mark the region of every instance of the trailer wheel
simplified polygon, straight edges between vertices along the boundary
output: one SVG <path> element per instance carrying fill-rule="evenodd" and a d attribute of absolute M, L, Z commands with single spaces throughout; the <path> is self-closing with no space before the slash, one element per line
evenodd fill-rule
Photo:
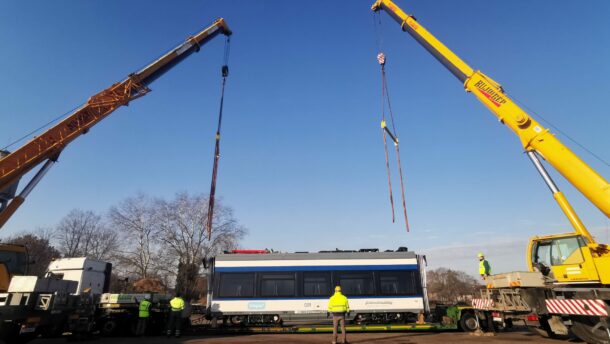
<path fill-rule="evenodd" d="M 102 325 L 100 330 L 103 336 L 111 336 L 116 334 L 118 326 L 117 322 L 114 320 L 106 320 Z"/>
<path fill-rule="evenodd" d="M 572 317 L 573 324 L 571 330 L 580 339 L 591 344 L 610 344 L 610 337 L 609 339 L 607 324 L 610 319 L 608 317 L 605 323 L 596 317 L 587 317 L 584 316 L 580 317 Z"/>
<path fill-rule="evenodd" d="M 475 316 L 470 312 L 463 312 L 459 321 L 459 326 L 462 331 L 467 332 L 474 332 L 478 327 L 478 325 Z"/>
<path fill-rule="evenodd" d="M 230 317 L 230 323 L 233 325 L 237 325 L 239 326 L 244 325 L 245 321 L 246 320 L 244 316 L 240 315 L 235 315 Z"/>

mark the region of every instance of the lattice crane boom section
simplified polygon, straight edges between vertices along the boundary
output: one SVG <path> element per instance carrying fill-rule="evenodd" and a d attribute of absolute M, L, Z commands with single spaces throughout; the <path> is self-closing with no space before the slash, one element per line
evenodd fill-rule
<path fill-rule="evenodd" d="M 2 152 L 5 157 L 0 158 L 0 191 L 11 189 L 19 179 L 38 165 L 45 161 L 55 161 L 63 149 L 72 141 L 108 116 L 118 108 L 146 94 L 151 90 L 147 86 L 193 53 L 198 52 L 203 45 L 219 34 L 228 36 L 233 34 L 223 18 L 219 18 L 210 25 L 194 35 L 189 37 L 182 43 L 145 67 L 135 73 L 131 74 L 124 80 L 114 84 L 110 87 L 89 98 L 87 102 L 58 123 L 13 152 Z M 19 201 L 12 207 L 8 206 L 10 214 L 5 209 L 5 203 L 0 210 L 0 228 L 23 200 L 24 196 L 18 196 L 13 199 Z M 31 189 L 35 184 L 30 183 L 27 188 Z"/>
<path fill-rule="evenodd" d="M 150 89 L 129 78 L 128 79 L 109 88 L 91 97 L 85 104 L 59 123 L 6 157 L 0 161 L 0 189 L 6 188 L 30 170 L 46 159 L 54 159 L 61 151 L 66 146 L 80 135 L 86 133 L 89 129 L 112 113 L 116 109 L 146 94 Z"/>

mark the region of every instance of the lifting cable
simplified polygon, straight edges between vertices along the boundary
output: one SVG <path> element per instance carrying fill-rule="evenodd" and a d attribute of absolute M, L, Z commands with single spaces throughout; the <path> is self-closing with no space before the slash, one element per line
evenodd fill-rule
<path fill-rule="evenodd" d="M 377 60 L 381 68 L 381 78 L 382 82 L 381 89 L 381 125 L 385 156 L 387 174 L 388 178 L 389 195 L 392 213 L 392 222 L 395 223 L 395 214 L 391 175 L 387 142 L 387 137 L 389 136 L 395 147 L 396 158 L 401 189 L 403 212 L 407 233 L 411 230 L 408 221 L 403 175 L 400 157 L 399 142 L 390 100 L 385 69 L 385 65 L 386 59 L 381 47 L 382 42 L 381 29 L 377 26 L 381 27 L 381 18 L 379 15 L 378 20 L 374 15 L 374 25 L 376 33 L 378 50 L 380 51 L 377 56 Z M 391 126 L 391 130 L 388 128 L 385 113 L 385 105 L 387 103 Z"/>
<path fill-rule="evenodd" d="M 381 52 L 377 55 L 377 59 L 381 67 L 382 91 L 381 127 L 382 131 L 385 153 L 386 165 L 391 206 L 392 208 L 392 220 L 395 221 L 393 195 L 392 190 L 391 175 L 389 161 L 389 156 L 387 144 L 388 135 L 394 144 L 399 177 L 400 181 L 402 199 L 403 213 L 407 232 L 411 231 L 410 230 L 407 213 L 403 175 L 400 157 L 399 142 L 390 100 L 386 77 L 385 66 L 386 59 L 384 54 Z M 391 126 L 391 130 L 388 128 L 385 113 L 385 105 L 387 103 Z"/>
<path fill-rule="evenodd" d="M 230 47 L 230 37 L 226 37 L 223 62 L 221 69 L 222 81 L 221 94 L 217 128 L 215 140 L 215 146 L 213 166 L 208 208 L 207 219 L 207 224 L 208 240 L 212 239 L 211 238 L 214 212 L 215 196 L 218 169 L 220 154 L 219 148 L 220 148 L 221 129 L 222 119 L 224 100 L 224 96 L 226 81 L 229 73 L 228 62 Z"/>

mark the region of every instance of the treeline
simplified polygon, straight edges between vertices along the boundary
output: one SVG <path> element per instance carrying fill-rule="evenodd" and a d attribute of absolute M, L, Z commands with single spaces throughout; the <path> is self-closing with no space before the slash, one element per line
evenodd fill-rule
<path fill-rule="evenodd" d="M 427 278 L 428 294 L 431 301 L 446 303 L 463 303 L 470 304 L 471 299 L 478 297 L 480 290 L 485 287 L 476 279 L 470 275 L 462 271 L 445 268 L 438 268 L 427 272 Z"/>
<path fill-rule="evenodd" d="M 89 210 L 75 209 L 62 218 L 57 225 L 34 232 L 8 238 L 4 242 L 23 244 L 27 246 L 31 262 L 29 274 L 43 276 L 52 258 L 67 257 L 86 257 L 112 262 L 114 274 L 112 286 L 115 291 L 131 291 L 134 281 L 145 279 L 149 285 L 166 289 L 175 289 L 190 297 L 196 297 L 195 289 L 203 266 L 203 259 L 235 248 L 246 233 L 246 229 L 238 223 L 231 208 L 217 201 L 214 210 L 213 231 L 210 239 L 207 232 L 208 197 L 204 195 L 191 195 L 179 192 L 171 201 L 142 194 L 127 198 L 104 213 L 98 213 Z"/>

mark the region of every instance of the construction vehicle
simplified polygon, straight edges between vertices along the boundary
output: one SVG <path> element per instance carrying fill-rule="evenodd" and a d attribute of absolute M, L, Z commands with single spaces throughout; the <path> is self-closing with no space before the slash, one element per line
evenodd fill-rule
<path fill-rule="evenodd" d="M 46 276 L 42 278 L 35 276 L 16 276 L 11 279 L 7 293 L 0 293 L 0 339 L 6 342 L 24 342 L 33 339 L 39 335 L 48 336 L 61 335 L 69 324 L 87 324 L 86 329 L 91 330 L 93 323 L 89 321 L 84 322 L 80 319 L 91 319 L 96 312 L 95 301 L 100 294 L 108 291 L 111 269 L 110 263 L 84 258 L 65 258 L 52 261 L 49 265 Z"/>
<path fill-rule="evenodd" d="M 206 28 L 194 35 L 189 37 L 182 43 L 142 69 L 131 74 L 125 79 L 90 97 L 86 103 L 58 123 L 13 152 L 0 151 L 0 229 L 21 205 L 32 190 L 58 159 L 59 155 L 66 146 L 79 136 L 88 132 L 91 128 L 120 107 L 128 105 L 131 101 L 147 94 L 150 90 L 148 86 L 154 81 L 193 53 L 199 51 L 201 47 L 219 34 L 223 34 L 228 37 L 233 34 L 223 18 L 219 18 Z M 17 194 L 18 182 L 28 171 L 45 162 L 23 189 Z"/>
<path fill-rule="evenodd" d="M 219 34 L 232 35 L 231 31 L 223 18 L 219 18 L 209 26 L 192 36 L 182 43 L 142 69 L 129 75 L 126 79 L 113 85 L 88 99 L 86 103 L 58 123 L 13 152 L 0 150 L 0 229 L 21 205 L 32 190 L 58 159 L 59 155 L 66 146 L 79 136 L 86 133 L 94 126 L 120 107 L 128 105 L 129 102 L 147 94 L 151 90 L 147 87 L 154 81 L 193 53 L 199 51 L 202 46 Z M 25 246 L 0 244 L 0 292 L 6 292 L 12 275 L 24 275 L 27 269 L 27 252 Z M 41 163 L 42 166 L 18 194 L 18 183 L 23 176 Z"/>
<path fill-rule="evenodd" d="M 102 261 L 81 257 L 54 260 L 49 265 L 46 277 L 19 276 L 12 279 L 7 293 L 0 293 L 0 339 L 10 343 L 23 343 L 39 337 L 53 337 L 65 334 L 71 339 L 86 338 L 96 334 L 103 336 L 134 335 L 138 318 L 139 304 L 145 297 L 152 302 L 147 335 L 161 334 L 165 330 L 170 310 L 169 300 L 174 296 L 162 293 L 108 293 L 112 264 Z M 282 253 L 263 250 L 236 250 L 209 259 L 211 286 L 218 285 L 229 266 L 233 269 L 243 269 L 243 261 L 269 263 L 264 266 L 269 269 L 297 261 L 301 262 L 300 268 L 308 268 L 306 259 L 288 260 L 281 258 L 333 257 L 338 259 L 319 261 L 314 273 L 322 277 L 329 269 L 350 274 L 368 274 L 371 279 L 382 279 L 381 275 L 396 274 L 402 277 L 392 283 L 417 289 L 424 295 L 402 298 L 398 294 L 390 297 L 387 293 L 403 293 L 399 290 L 383 292 L 382 284 L 373 287 L 377 293 L 385 293 L 385 297 L 371 295 L 357 300 L 368 300 L 377 304 L 365 318 L 362 314 L 353 316 L 347 328 L 351 332 L 451 331 L 459 330 L 471 332 L 477 327 L 473 307 L 435 304 L 431 310 L 428 306 L 424 258 L 404 249 L 390 252 L 370 249 L 329 251 L 317 253 Z M 227 307 L 210 293 L 208 305 L 187 304 L 183 312 L 184 327 L 187 331 L 224 334 L 247 333 L 322 333 L 333 332 L 324 310 L 296 310 L 289 305 L 299 303 L 297 299 L 284 297 L 255 301 L 251 298 L 228 301 L 235 303 L 249 303 L 248 308 L 242 310 L 240 322 L 237 315 L 218 318 L 218 312 Z M 265 303 L 286 306 L 285 311 L 280 312 L 283 321 L 264 322 L 260 307 Z M 388 313 L 390 307 L 398 307 L 406 303 L 422 304 L 417 313 L 405 318 L 399 313 Z M 393 260 L 399 270 L 383 270 L 373 276 L 372 270 Z M 404 260 L 411 261 L 417 270 L 405 270 Z M 320 288 L 329 287 L 330 283 L 320 281 L 316 283 Z M 241 289 L 237 282 L 226 285 L 234 290 Z M 297 281 L 307 271 L 292 274 Z M 351 266 L 347 271 L 343 262 L 351 259 Z M 247 316 L 253 317 L 249 324 L 242 320 Z M 321 302 L 324 308 L 327 298 L 325 294 Z M 300 285 L 298 293 L 305 292 Z M 306 309 L 310 303 L 301 303 Z M 265 279 L 262 273 L 257 279 Z M 269 318 L 274 314 L 272 309 Z"/>
<path fill-rule="evenodd" d="M 10 244 L 1 243 L 0 246 L 0 292 L 6 292 L 12 276 L 15 275 L 24 275 L 27 273 L 28 263 L 28 256 L 26 247 L 22 245 Z M 0 213 L 5 209 L 8 203 L 15 195 L 18 187 L 17 183 L 15 183 L 10 186 L 0 191 Z M 0 150 L 0 160 L 10 153 L 4 150 Z"/>
<path fill-rule="evenodd" d="M 55 337 L 69 331 L 74 337 L 89 336 L 96 331 L 103 335 L 135 334 L 135 326 L 138 319 L 139 302 L 147 297 L 153 304 L 150 314 L 151 325 L 148 332 L 159 334 L 164 330 L 171 296 L 153 293 L 119 294 L 108 293 L 110 285 L 112 265 L 107 262 L 84 257 L 55 259 L 49 264 L 45 278 L 30 276 L 16 276 L 11 280 L 7 292 L 0 293 L 0 340 L 10 343 L 23 343 L 38 337 Z"/>
<path fill-rule="evenodd" d="M 25 246 L 2 244 L 0 248 L 0 294 L 1 318 L 0 337 L 7 341 L 24 341 L 40 334 L 49 335 L 60 333 L 69 325 L 72 332 L 89 332 L 95 324 L 94 318 L 98 309 L 94 296 L 108 290 L 110 268 L 106 263 L 80 259 L 65 259 L 52 262 L 49 268 L 49 275 L 43 279 L 32 276 L 13 276 L 27 274 L 27 251 Z M 0 150 L 0 228 L 4 225 L 56 161 L 62 150 L 77 137 L 84 134 L 118 108 L 148 93 L 151 83 L 194 52 L 198 52 L 203 45 L 219 34 L 230 36 L 231 32 L 223 18 L 219 18 L 205 28 L 139 71 L 131 74 L 124 80 L 91 97 L 86 103 L 64 119 L 12 153 Z M 17 195 L 19 180 L 31 170 L 43 162 L 45 163 Z"/>
<path fill-rule="evenodd" d="M 610 251 L 607 245 L 596 242 L 565 197 L 545 169 L 540 159 L 542 157 L 609 218 L 610 216 L 610 186 L 608 182 L 567 147 L 546 128 L 509 98 L 500 84 L 478 70 L 474 70 L 422 26 L 413 16 L 406 13 L 390 0 L 377 0 L 372 7 L 373 11 L 383 10 L 399 23 L 402 30 L 407 32 L 455 76 L 463 84 L 466 91 L 475 95 L 499 120 L 517 135 L 525 151 L 551 191 L 554 198 L 574 229 L 572 233 L 537 236 L 530 239 L 526 256 L 530 272 L 519 272 L 492 276 L 487 282 L 489 297 L 487 301 L 505 300 L 504 305 L 512 309 L 522 307 L 521 313 L 532 312 L 540 325 L 540 329 L 548 334 L 555 332 L 566 333 L 568 328 L 581 339 L 590 343 L 610 343 L 608 308 L 610 300 Z"/>
<path fill-rule="evenodd" d="M 26 275 L 28 268 L 28 258 L 27 249 L 24 245 L 12 244 L 0 244 L 0 292 L 7 292 L 11 278 L 16 275 Z"/>

